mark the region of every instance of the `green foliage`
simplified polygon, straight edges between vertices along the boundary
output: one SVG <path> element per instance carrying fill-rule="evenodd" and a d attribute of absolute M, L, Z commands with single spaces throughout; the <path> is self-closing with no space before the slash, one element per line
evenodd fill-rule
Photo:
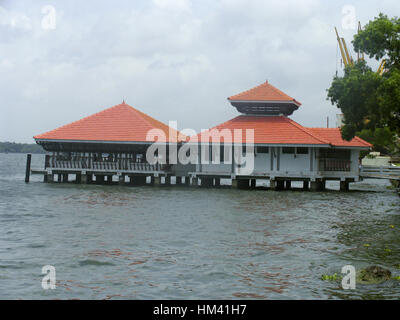
<path fill-rule="evenodd" d="M 356 52 L 360 51 L 368 54 L 370 58 L 374 58 L 380 61 L 383 57 L 387 57 L 387 63 L 390 69 L 393 67 L 399 68 L 400 64 L 400 19 L 397 17 L 390 19 L 384 14 L 380 13 L 378 17 L 368 23 L 360 33 L 354 36 L 353 45 Z"/>
<path fill-rule="evenodd" d="M 28 144 L 9 142 L 0 142 L 0 153 L 45 153 L 45 152 L 42 147 L 36 144 Z"/>
<path fill-rule="evenodd" d="M 373 144 L 374 150 L 391 154 L 398 152 L 400 131 L 400 19 L 396 17 L 391 19 L 385 15 L 381 14 L 366 25 L 364 29 L 354 36 L 354 50 L 366 53 L 372 58 L 379 60 L 385 57 L 387 61 L 386 66 L 386 72 L 381 76 L 375 72 L 362 59 L 351 66 L 347 66 L 342 77 L 335 76 L 327 94 L 327 98 L 334 105 L 341 109 L 344 116 L 344 124 L 342 128 L 342 137 L 347 140 L 351 140 L 356 134 Z"/>
<path fill-rule="evenodd" d="M 384 128 L 364 129 L 356 133 L 356 135 L 365 140 L 370 142 L 372 144 L 375 151 L 379 151 L 383 154 L 394 154 L 398 151 L 398 147 L 396 143 L 396 134 L 387 127 Z"/>
<path fill-rule="evenodd" d="M 321 280 L 326 281 L 337 281 L 342 279 L 342 276 L 341 276 L 336 273 L 332 274 L 334 275 L 329 275 L 325 274 L 321 276 Z"/>

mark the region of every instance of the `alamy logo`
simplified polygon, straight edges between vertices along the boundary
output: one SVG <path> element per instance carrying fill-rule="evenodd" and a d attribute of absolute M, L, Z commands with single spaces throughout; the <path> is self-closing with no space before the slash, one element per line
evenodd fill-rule
<path fill-rule="evenodd" d="M 45 290 L 51 289 L 55 289 L 56 287 L 56 271 L 54 266 L 49 265 L 45 265 L 42 269 L 42 274 L 46 274 L 45 275 L 42 279 L 42 288 Z"/>
<path fill-rule="evenodd" d="M 350 265 L 346 265 L 342 267 L 342 274 L 345 274 L 342 279 L 341 285 L 342 283 L 342 288 L 345 290 L 351 289 L 355 289 L 356 287 L 356 271 L 354 266 Z"/>

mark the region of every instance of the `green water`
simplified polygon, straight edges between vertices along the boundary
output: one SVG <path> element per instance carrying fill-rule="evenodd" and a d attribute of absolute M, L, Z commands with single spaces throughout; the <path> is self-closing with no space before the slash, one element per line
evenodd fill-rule
<path fill-rule="evenodd" d="M 343 290 L 339 281 L 321 281 L 321 275 L 340 273 L 343 266 L 350 264 L 358 269 L 374 264 L 390 269 L 395 277 L 400 275 L 400 199 L 391 188 L 389 181 L 369 180 L 351 185 L 351 192 L 341 193 L 337 182 L 328 183 L 328 191 L 315 193 L 294 191 L 280 192 L 261 190 L 209 189 L 177 187 L 131 187 L 61 184 L 44 184 L 41 177 L 35 175 L 29 184 L 24 183 L 25 155 L 0 153 L 0 298 L 5 299 L 71 299 L 307 299 L 397 299 L 400 295 L 400 281 L 393 280 L 377 285 L 357 285 L 356 290 Z M 41 269 L 45 264 L 56 267 L 56 290 L 43 290 Z M 43 167 L 43 157 L 34 154 L 32 167 Z"/>

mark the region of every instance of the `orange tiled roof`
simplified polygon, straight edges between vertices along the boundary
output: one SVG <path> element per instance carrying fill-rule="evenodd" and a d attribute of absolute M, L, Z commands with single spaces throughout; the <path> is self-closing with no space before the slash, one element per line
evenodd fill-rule
<path fill-rule="evenodd" d="M 152 129 L 160 129 L 165 133 L 167 142 L 176 142 L 173 135 L 176 135 L 179 141 L 186 139 L 180 133 L 159 121 L 143 113 L 123 102 L 123 103 L 104 110 L 79 120 L 42 134 L 34 136 L 34 139 L 41 140 L 62 140 L 85 141 L 102 141 L 125 142 L 154 142 L 155 139 L 146 140 L 146 135 Z M 169 136 L 170 131 L 175 134 Z M 166 141 L 159 140 L 161 143 Z"/>
<path fill-rule="evenodd" d="M 249 90 L 248 90 L 233 96 L 229 97 L 228 100 L 233 101 L 272 101 L 289 102 L 293 102 L 299 106 L 302 104 L 267 82 L 266 82 Z"/>
<path fill-rule="evenodd" d="M 309 130 L 315 134 L 329 141 L 331 145 L 335 146 L 346 147 L 372 147 L 372 145 L 364 140 L 356 136 L 351 141 L 347 141 L 342 138 L 340 128 L 308 128 L 308 130 Z"/>
<path fill-rule="evenodd" d="M 197 137 L 206 143 L 207 137 L 207 132 L 211 133 L 211 137 L 217 137 L 217 133 L 212 129 L 222 130 L 227 129 L 231 132 L 232 138 L 234 135 L 233 130 L 238 129 L 242 129 L 242 138 L 239 142 L 237 139 L 231 139 L 224 142 L 230 143 L 233 142 L 238 143 L 242 143 L 246 142 L 246 129 L 254 129 L 254 143 L 259 144 L 304 144 L 329 145 L 329 142 L 314 134 L 294 121 L 284 116 L 252 116 L 242 115 L 219 125 L 199 134 Z M 223 138 L 219 141 L 222 142 Z"/>
<path fill-rule="evenodd" d="M 298 145 L 318 145 L 356 147 L 370 147 L 370 144 L 357 137 L 350 142 L 345 141 L 341 138 L 339 129 L 312 129 L 304 127 L 287 117 L 283 116 L 254 116 L 242 115 L 203 132 L 197 135 L 197 139 L 203 142 L 217 142 L 219 137 L 218 132 L 222 135 L 224 129 L 229 130 L 230 135 L 233 139 L 226 139 L 220 138 L 218 142 L 233 143 L 246 143 L 246 129 L 254 129 L 254 141 L 247 142 L 258 144 L 280 144 L 285 145 L 289 144 Z M 234 139 L 234 129 L 242 129 L 242 139 Z"/>

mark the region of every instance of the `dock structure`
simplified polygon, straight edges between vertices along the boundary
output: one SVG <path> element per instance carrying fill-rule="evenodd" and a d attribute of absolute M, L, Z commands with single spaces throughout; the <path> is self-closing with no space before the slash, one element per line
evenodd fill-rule
<path fill-rule="evenodd" d="M 342 140 L 340 128 L 306 128 L 288 117 L 300 107 L 301 103 L 287 95 L 270 84 L 266 82 L 256 87 L 227 99 L 239 111 L 241 115 L 192 137 L 186 137 L 176 130 L 126 104 L 125 102 L 59 128 L 34 137 L 36 141 L 48 152 L 43 169 L 32 169 L 31 173 L 43 174 L 45 182 L 74 182 L 84 184 L 151 185 L 169 185 L 173 183 L 180 186 L 195 187 L 220 187 L 222 178 L 232 180 L 232 187 L 240 189 L 256 189 L 257 180 L 269 180 L 270 190 L 291 190 L 295 181 L 302 183 L 301 190 L 320 191 L 325 190 L 326 181 L 333 180 L 340 181 L 340 190 L 345 191 L 349 190 L 349 183 L 360 181 L 359 151 L 370 149 L 371 145 L 358 137 L 348 141 Z M 179 162 L 177 154 L 187 154 L 191 162 Z M 149 154 L 155 155 L 155 159 L 148 159 Z"/>

